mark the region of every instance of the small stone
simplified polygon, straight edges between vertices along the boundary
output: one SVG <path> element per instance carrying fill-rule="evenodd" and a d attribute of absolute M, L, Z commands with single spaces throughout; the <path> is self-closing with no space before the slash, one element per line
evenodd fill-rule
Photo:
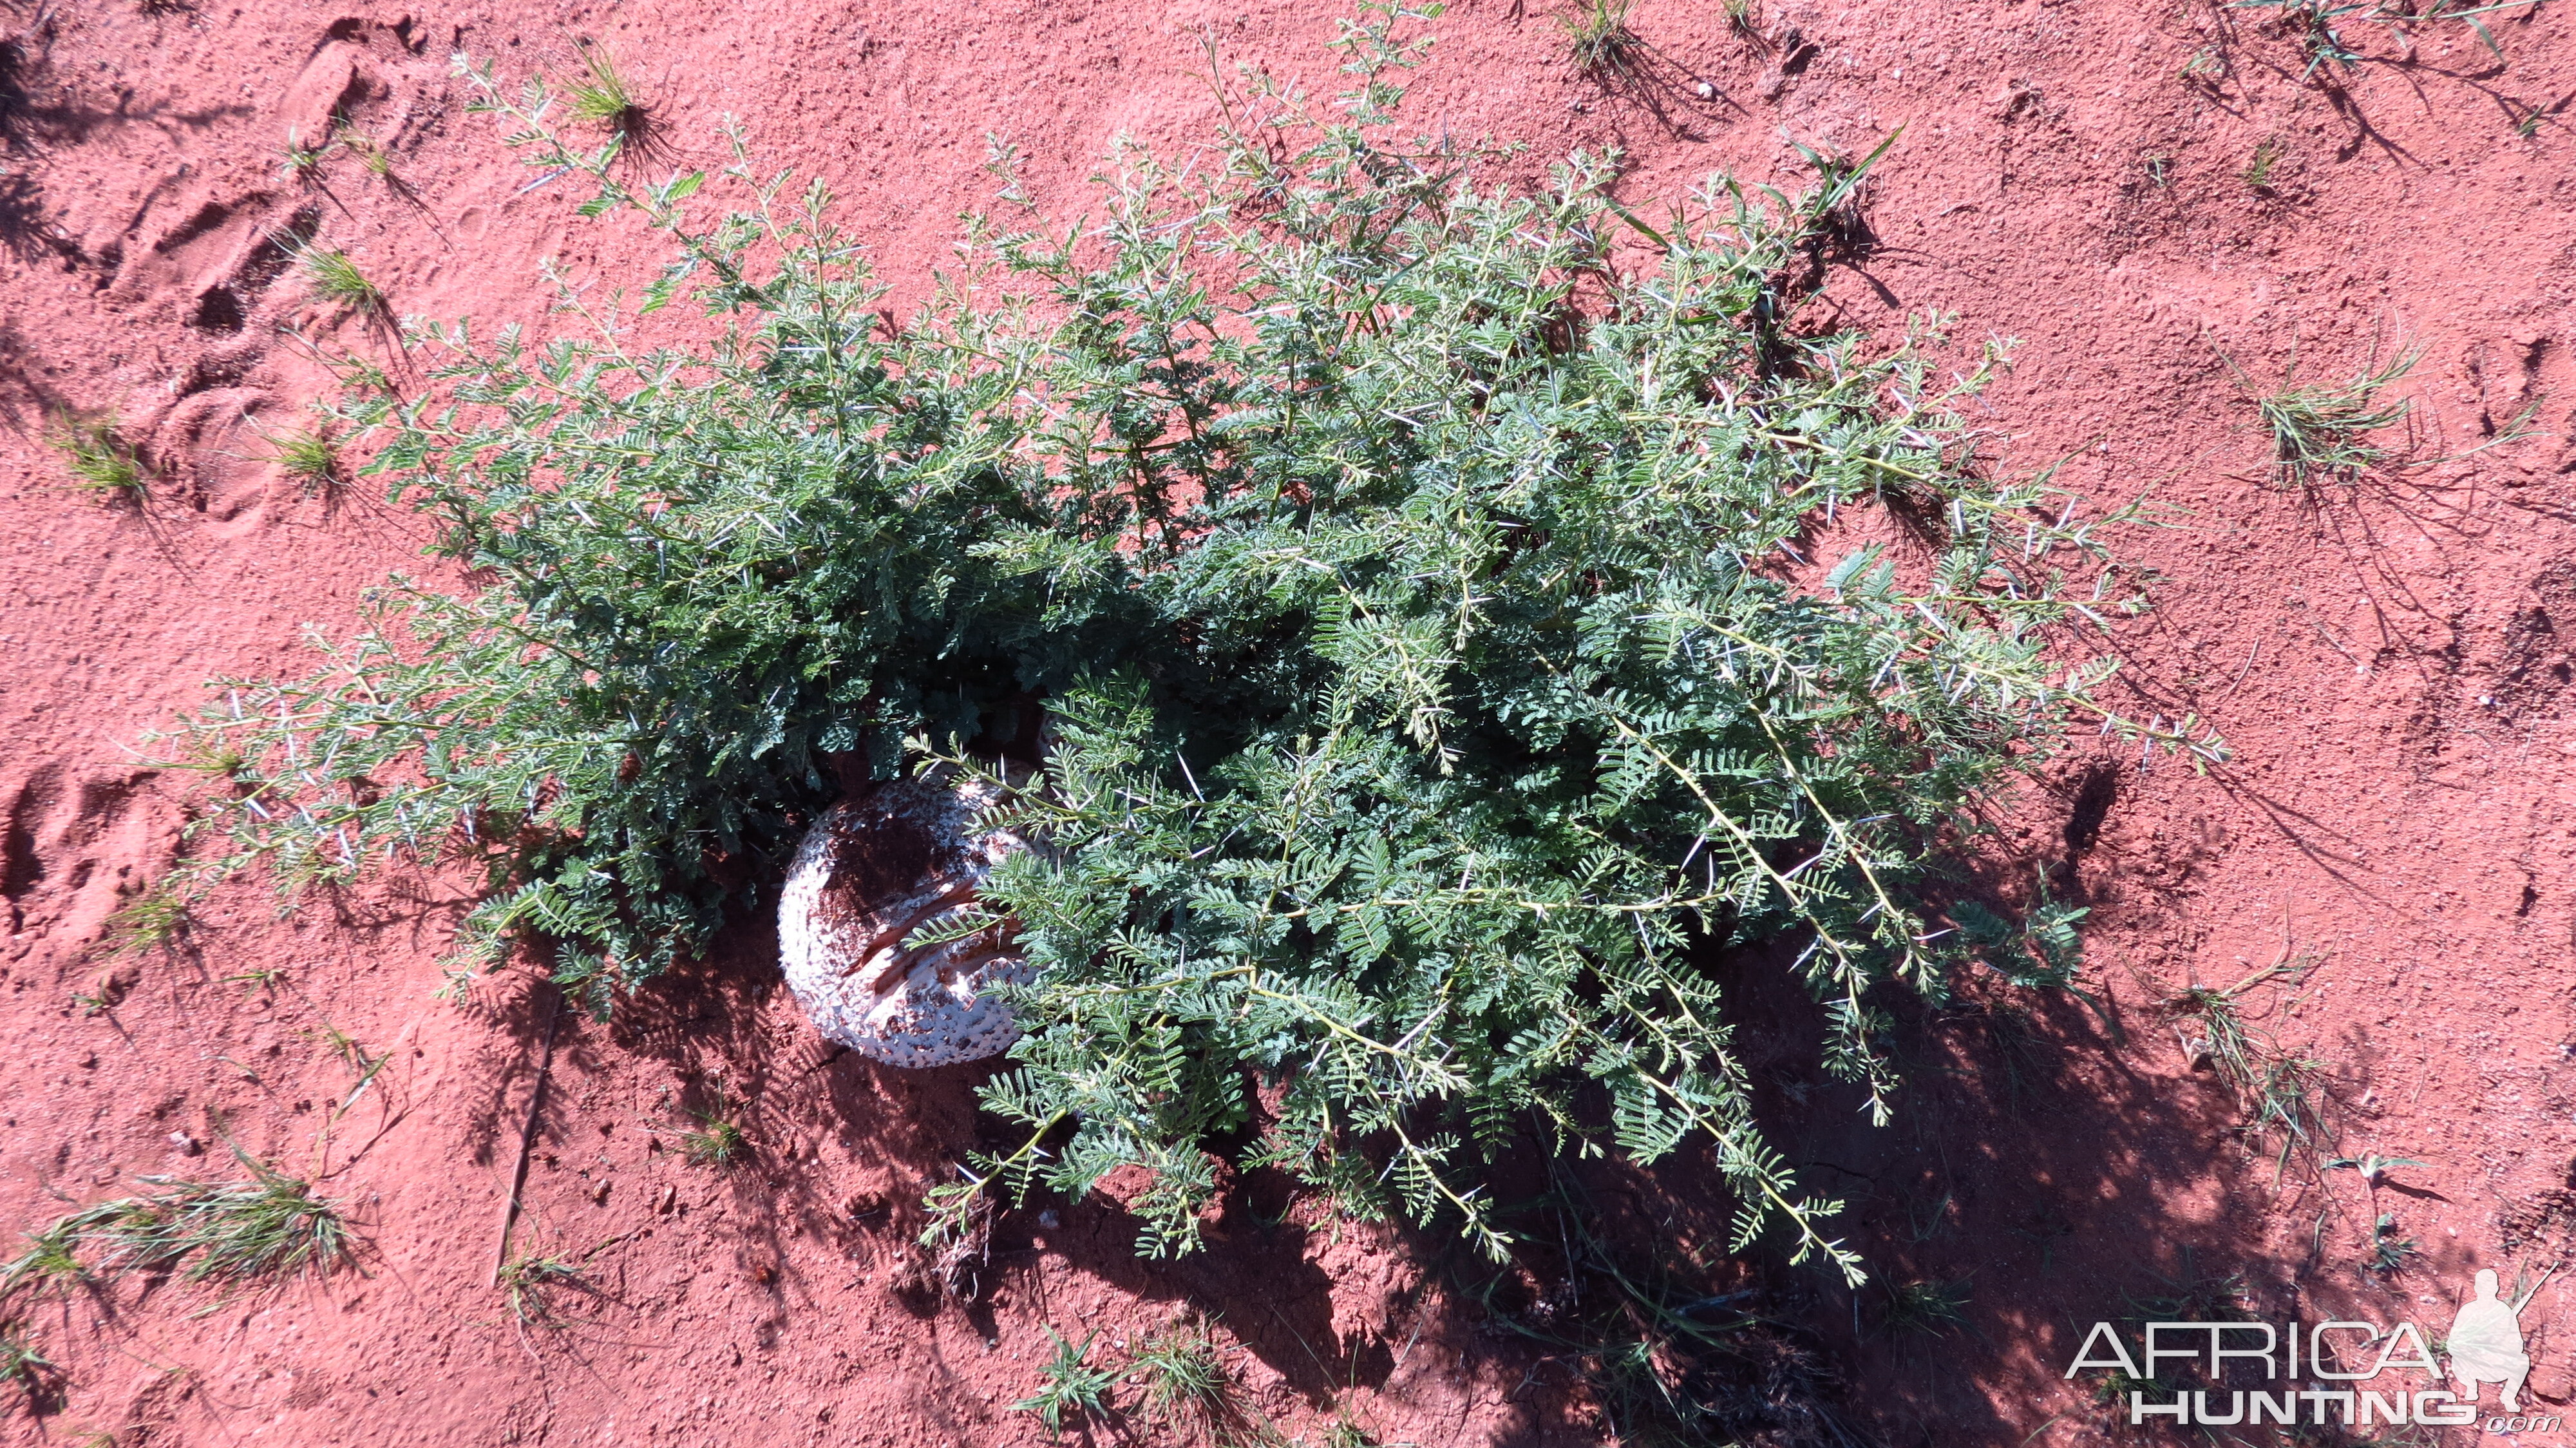
<path fill-rule="evenodd" d="M 656 1203 L 655 1210 L 657 1215 L 667 1215 L 675 1209 L 677 1198 L 677 1191 L 675 1185 L 666 1185 Z"/>
<path fill-rule="evenodd" d="M 603 1180 L 594 1186 L 590 1195 L 595 1204 L 605 1204 L 610 1190 L 610 1183 Z"/>
<path fill-rule="evenodd" d="M 182 1155 L 193 1157 L 201 1154 L 203 1149 L 202 1144 L 185 1131 L 175 1131 L 169 1134 L 168 1140 L 173 1149 Z"/>
<path fill-rule="evenodd" d="M 1718 92 L 1714 85 L 1706 81 L 1700 81 L 1695 86 L 1695 92 L 1700 99 L 1705 100 L 1714 99 Z"/>
<path fill-rule="evenodd" d="M 1038 1224 L 1041 1228 L 1052 1230 L 1061 1226 L 1061 1219 L 1058 1212 L 1051 1208 L 1042 1210 L 1038 1216 Z"/>

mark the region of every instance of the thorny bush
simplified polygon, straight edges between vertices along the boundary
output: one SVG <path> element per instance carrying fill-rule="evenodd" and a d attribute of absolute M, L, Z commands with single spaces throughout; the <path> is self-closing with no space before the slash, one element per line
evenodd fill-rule
<path fill-rule="evenodd" d="M 971 220 L 958 269 L 906 326 L 881 323 L 878 287 L 821 188 L 755 174 L 735 136 L 735 212 L 693 222 L 698 173 L 656 184 L 552 128 L 550 93 L 464 72 L 534 164 L 595 182 L 587 212 L 638 211 L 678 252 L 639 296 L 598 299 L 566 283 L 561 340 L 415 324 L 416 389 L 359 364 L 336 422 L 374 440 L 372 470 L 443 523 L 441 550 L 480 591 L 399 582 L 309 679 L 229 682 L 183 734 L 229 782 L 208 822 L 230 845 L 210 871 L 264 863 L 284 888 L 463 853 L 491 870 L 460 943 L 468 965 L 535 941 L 563 983 L 604 1005 L 750 908 L 847 760 L 882 778 L 935 759 L 986 769 L 971 742 L 1030 698 L 1052 719 L 1044 768 L 999 808 L 1049 847 L 1003 866 L 985 896 L 1044 972 L 1015 998 L 1029 1031 L 982 1097 L 1028 1136 L 934 1195 L 935 1233 L 1039 1184 L 1077 1197 L 1121 1164 L 1142 1166 L 1143 1251 L 1188 1251 L 1216 1177 L 1208 1145 L 1261 1117 L 1244 1164 L 1280 1163 L 1360 1212 L 1447 1216 L 1500 1252 L 1477 1167 L 1515 1133 L 1651 1161 L 1704 1136 L 1740 1202 L 1739 1231 L 1859 1270 L 1755 1124 L 1713 963 L 1729 947 L 1784 940 L 1828 1017 L 1827 1061 L 1888 1112 L 1883 989 L 1935 992 L 1969 945 L 1927 904 L 1928 864 L 1977 800 L 2077 719 L 2210 754 L 2197 725 L 2138 729 L 2092 703 L 2109 661 L 2052 659 L 2054 644 L 2121 605 L 2100 528 L 2044 480 L 1990 481 L 1957 406 L 1995 359 L 1942 383 L 1918 336 L 1884 356 L 1787 326 L 1867 167 L 1835 162 L 1804 196 L 1715 181 L 1658 229 L 1613 200 L 1614 158 L 1575 155 L 1538 194 L 1477 179 L 1498 154 L 1394 132 L 1410 11 L 1370 10 L 1342 29 L 1347 91 L 1329 108 L 1255 71 L 1227 85 L 1220 143 L 1185 165 L 1120 148 L 1092 219 L 1048 230 L 997 151 L 1003 217 Z M 2069 977 L 2068 910 L 2028 931 L 1977 932 L 1989 963 L 2035 985 Z M 1867 509 L 1933 541 L 1924 568 L 1862 545 L 1827 567 L 1801 549 Z M 642 347 L 641 318 L 686 295 L 706 308 L 700 342 Z"/>

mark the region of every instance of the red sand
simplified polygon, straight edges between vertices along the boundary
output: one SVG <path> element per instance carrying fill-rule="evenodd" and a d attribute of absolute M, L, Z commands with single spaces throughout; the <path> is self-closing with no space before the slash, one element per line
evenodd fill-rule
<path fill-rule="evenodd" d="M 248 418 L 282 424 L 327 381 L 278 326 L 370 345 L 262 259 L 260 235 L 305 211 L 413 314 L 537 320 L 539 257 L 630 281 L 654 258 L 627 227 L 582 225 L 464 112 L 448 51 L 561 73 L 579 35 L 607 41 L 691 159 L 713 161 L 718 118 L 742 117 L 766 161 L 822 172 L 905 297 L 986 194 L 983 134 L 1015 140 L 1041 203 L 1062 215 L 1114 132 L 1180 149 L 1212 121 L 1201 41 L 1328 86 L 1332 7 L 985 3 L 384 7 L 79 0 L 0 20 L 0 481 L 12 544 L 0 558 L 1 755 L 0 1221 L 28 1225 L 147 1173 L 205 1170 L 218 1114 L 249 1150 L 326 1172 L 373 1242 L 365 1274 L 221 1305 L 183 1288 L 46 1306 L 27 1326 L 63 1373 L 49 1401 L 0 1416 L 8 1440 L 182 1443 L 1036 1443 L 1043 1430 L 1002 1406 L 1032 1389 L 1046 1325 L 1131 1339 L 1191 1303 L 1215 1316 L 1260 1410 L 1318 1442 L 1339 1403 L 1388 1442 L 1539 1445 L 1599 1437 L 1566 1372 L 1480 1327 L 1403 1241 L 1299 1212 L 1176 1267 L 1133 1262 L 1114 1203 L 1004 1218 L 985 1302 L 968 1310 L 897 1291 L 910 1203 L 976 1135 L 968 1071 L 903 1075 L 821 1051 L 749 941 L 606 1025 L 561 1023 L 519 1240 L 593 1256 L 596 1296 L 557 1295 L 564 1325 L 522 1327 L 488 1280 L 545 1020 L 505 981 L 463 1009 L 431 1000 L 457 888 L 433 879 L 275 918 L 261 889 L 226 890 L 179 952 L 105 960 L 101 921 L 171 862 L 190 780 L 143 766 L 134 746 L 217 674 L 299 670 L 298 627 L 345 628 L 364 589 L 416 561 L 420 526 L 376 505 L 329 510 L 274 474 Z M 2346 26 L 2373 61 L 2314 72 L 2269 11 L 2134 3 L 1765 8 L 1763 33 L 1803 38 L 1793 61 L 1730 34 L 1715 6 L 1640 0 L 1633 18 L 1674 84 L 1611 91 L 1570 71 L 1549 13 L 1487 0 L 1440 19 L 1414 118 L 1531 143 L 1531 167 L 1575 144 L 1630 149 L 1625 197 L 1648 206 L 1716 170 L 1798 185 L 1794 139 L 1857 153 L 1902 124 L 1869 203 L 1884 250 L 1830 280 L 1828 309 L 1865 328 L 1931 308 L 2028 344 L 1984 404 L 2017 469 L 2069 456 L 2062 480 L 2106 499 L 2147 490 L 2192 510 L 2188 527 L 2136 538 L 2159 610 L 2126 630 L 2125 709 L 2210 717 L 2238 756 L 2218 773 L 2081 754 L 2009 813 L 2010 831 L 2094 911 L 2090 955 L 2124 1037 L 2070 1002 L 2048 1011 L 2019 1096 L 1974 1012 L 1928 1025 L 1905 1114 L 1883 1133 L 1822 1112 L 1797 1151 L 1891 1280 L 1966 1280 L 1968 1328 L 1941 1338 L 1888 1336 L 1841 1290 L 1791 1275 L 1783 1298 L 1854 1385 L 1849 1409 L 1895 1444 L 2100 1442 L 2102 1418 L 2061 1374 L 2079 1329 L 2183 1270 L 2244 1271 L 2262 1315 L 2444 1316 L 2475 1266 L 2538 1267 L 2564 1247 L 2576 1127 L 2569 630 L 2575 630 L 2576 61 L 2563 8 L 2488 16 L 2502 62 L 2462 23 Z M 2155 1002 L 2188 981 L 2229 985 L 2288 950 L 2313 970 L 2247 993 L 2264 1026 L 2329 1072 L 2346 1151 L 2418 1158 L 2371 1194 L 2355 1172 L 2288 1174 L 2239 1145 L 2225 1093 L 2189 1066 Z M 2470 446 L 2536 399 L 2538 435 L 2475 457 L 2303 495 L 2275 486 L 2228 356 L 2255 378 L 2337 377 L 2409 343 L 2426 453 Z M 118 408 L 171 477 L 140 516 L 74 495 L 35 426 L 54 404 Z M 315 138 L 335 103 L 389 147 L 417 205 L 335 154 L 320 195 L 279 177 L 287 135 Z M 726 1173 L 681 1162 L 675 1131 L 718 1084 L 752 1096 L 756 1165 Z M 2576 1294 L 2562 1275 L 2524 1313 L 2545 1404 L 2576 1395 Z M 2424 1256 L 2385 1282 L 2354 1270 L 2383 1211 Z M 393 1059 L 357 1101 L 326 1028 Z M 1814 1075 L 1786 1048 L 1762 1078 L 1792 1118 Z"/>

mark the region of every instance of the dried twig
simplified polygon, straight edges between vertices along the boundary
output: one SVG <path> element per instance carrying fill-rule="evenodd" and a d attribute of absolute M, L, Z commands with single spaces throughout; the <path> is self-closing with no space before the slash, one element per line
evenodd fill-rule
<path fill-rule="evenodd" d="M 509 1260 L 511 1236 L 521 1209 L 523 1189 L 550 1069 L 564 994 L 556 989 L 547 1020 L 538 1068 L 524 1119 L 515 1162 L 503 1212 L 491 1276 L 487 1286 L 497 1287 Z"/>

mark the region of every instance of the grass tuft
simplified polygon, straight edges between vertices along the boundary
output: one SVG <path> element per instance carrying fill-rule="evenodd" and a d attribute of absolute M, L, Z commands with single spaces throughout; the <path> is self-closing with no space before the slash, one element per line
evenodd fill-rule
<path fill-rule="evenodd" d="M 2414 1239 L 2400 1235 L 2399 1223 L 2395 1215 L 2383 1213 L 2378 1216 L 2373 1227 L 2370 1252 L 2360 1267 L 2365 1274 L 2384 1278 L 2397 1273 L 2421 1253 Z"/>
<path fill-rule="evenodd" d="M 47 1395 L 47 1378 L 57 1367 L 36 1348 L 23 1321 L 0 1321 L 0 1380 L 16 1384 L 29 1402 L 41 1402 Z"/>
<path fill-rule="evenodd" d="M 2131 1321 L 2142 1324 L 2149 1321 L 2202 1321 L 2241 1316 L 2248 1306 L 2248 1286 L 2242 1271 L 2214 1277 L 2200 1272 L 2196 1254 L 2185 1248 L 2178 1275 L 2156 1277 L 2162 1292 L 2141 1297 L 2124 1294 Z"/>
<path fill-rule="evenodd" d="M 2200 1270 L 2195 1252 L 2188 1245 L 2182 1249 L 2179 1273 L 2172 1276 L 2156 1274 L 2156 1290 L 2143 1295 L 2124 1292 L 2124 1318 L 2133 1333 L 2151 1322 L 2239 1320 L 2249 1314 L 2250 1304 L 2243 1273 L 2209 1276 Z M 2154 1376 L 2140 1378 L 2114 1368 L 2093 1379 L 2093 1402 L 2104 1407 L 2124 1408 L 2131 1392 L 2141 1392 L 2153 1399 L 2169 1399 L 2178 1392 L 2216 1386 L 2192 1366 L 2167 1364 Z"/>
<path fill-rule="evenodd" d="M 2266 190 L 2270 185 L 2276 168 L 2285 151 L 2283 144 L 2276 138 L 2266 138 L 2257 145 L 2246 165 L 2239 173 L 2239 179 L 2249 188 L 2258 191 Z"/>
<path fill-rule="evenodd" d="M 130 955 L 172 949 L 185 939 L 192 921 L 190 895 L 166 880 L 144 890 L 106 917 L 104 942 L 112 955 Z"/>
<path fill-rule="evenodd" d="M 1929 1279 L 1890 1285 L 1888 1302 L 1882 1310 L 1882 1324 L 1892 1333 L 1940 1336 L 1964 1323 L 1970 1295 L 1965 1281 Z"/>
<path fill-rule="evenodd" d="M 1834 1404 L 1842 1393 L 1819 1357 L 1777 1331 L 1760 1305 L 1760 1289 L 1711 1281 L 1706 1237 L 1636 1203 L 1623 1210 L 1588 1187 L 1567 1161 L 1549 1165 L 1552 1190 L 1530 1202 L 1516 1224 L 1522 1249 L 1512 1266 L 1452 1279 L 1466 1299 L 1480 1303 L 1493 1329 L 1517 1334 L 1570 1371 L 1596 1409 L 1606 1441 L 1641 1444 L 1851 1443 Z"/>
<path fill-rule="evenodd" d="M 321 1046 L 328 1055 L 344 1064 L 363 1079 L 370 1079 L 381 1070 L 390 1058 L 390 1052 L 371 1057 L 361 1042 L 327 1020 L 307 1032 L 308 1037 Z"/>
<path fill-rule="evenodd" d="M 1090 1363 L 1087 1359 L 1098 1332 L 1087 1335 L 1079 1345 L 1071 1343 L 1050 1325 L 1046 1331 L 1056 1346 L 1051 1360 L 1041 1370 L 1041 1384 L 1031 1396 L 1008 1404 L 1008 1411 L 1033 1413 L 1045 1425 L 1051 1439 L 1060 1439 L 1066 1416 L 1071 1415 L 1078 1421 L 1107 1416 L 1107 1394 L 1119 1377 L 1115 1370 Z"/>
<path fill-rule="evenodd" d="M 1218 1445 L 1254 1444 L 1275 1441 L 1275 1435 L 1239 1401 L 1239 1385 L 1225 1367 L 1217 1343 L 1204 1322 L 1189 1319 L 1153 1336 L 1130 1359 L 1129 1376 L 1141 1389 L 1140 1408 L 1145 1415 L 1181 1434 L 1201 1436 Z"/>
<path fill-rule="evenodd" d="M 230 741 L 204 738 L 183 740 L 180 748 L 152 761 L 154 767 L 173 769 L 227 782 L 239 781 L 250 767 L 250 762 L 242 750 Z"/>
<path fill-rule="evenodd" d="M 2280 476 L 2300 488 L 2319 480 L 2348 481 L 2388 460 L 2389 450 L 2370 440 L 2370 434 L 2403 422 L 2411 411 L 2410 399 L 2383 400 L 2383 391 L 2408 376 L 2420 358 L 2420 347 L 2403 350 L 2384 365 L 2366 365 L 2343 384 L 2299 383 L 2290 375 L 2277 392 L 2255 396 L 2260 423 L 2271 436 Z"/>
<path fill-rule="evenodd" d="M 113 973 L 103 975 L 95 982 L 93 990 L 71 992 L 68 997 L 71 1004 L 78 1008 L 84 1017 L 95 1017 L 111 1013 L 121 1001 L 125 992 L 124 983 Z"/>
<path fill-rule="evenodd" d="M 750 1140 L 739 1114 L 744 1103 L 733 1098 L 719 1084 L 709 1107 L 690 1113 L 694 1124 L 680 1133 L 680 1141 L 684 1158 L 689 1164 L 728 1168 L 750 1156 Z"/>
<path fill-rule="evenodd" d="M 1346 1404 L 1339 1407 L 1333 1424 L 1327 1431 L 1323 1442 L 1324 1448 L 1386 1448 L 1371 1432 L 1350 1415 L 1350 1410 Z M 1412 1445 L 1394 1445 L 1394 1448 L 1412 1448 Z"/>
<path fill-rule="evenodd" d="M 558 1320 L 551 1296 L 561 1289 L 587 1293 L 593 1290 L 584 1272 L 584 1262 L 558 1251 L 533 1256 L 515 1255 L 500 1269 L 499 1284 L 517 1321 L 524 1325 L 548 1325 Z"/>
<path fill-rule="evenodd" d="M 586 77 L 569 82 L 565 88 L 569 110 L 575 119 L 605 129 L 623 152 L 644 155 L 659 149 L 659 126 L 648 107 L 638 98 L 604 48 L 595 42 L 580 46 Z"/>
<path fill-rule="evenodd" d="M 68 1287 L 88 1278 L 87 1270 L 78 1258 L 74 1236 L 59 1222 L 29 1234 L 27 1248 L 0 1270 L 0 1297 L 12 1295 L 23 1289 L 40 1294 Z"/>
<path fill-rule="evenodd" d="M 429 207 L 414 188 L 395 170 L 393 151 L 377 138 L 355 130 L 342 130 L 338 141 L 358 157 L 362 168 L 400 200 L 429 215 Z"/>
<path fill-rule="evenodd" d="M 83 414 L 61 409 L 50 416 L 42 436 L 61 455 L 78 488 L 111 503 L 142 503 L 149 495 L 150 473 L 135 447 L 122 436 L 116 413 Z"/>
<path fill-rule="evenodd" d="M 1575 67 L 1585 73 L 1604 80 L 1634 76 L 1642 65 L 1647 51 L 1643 41 L 1626 24 L 1633 0 L 1574 0 L 1572 7 L 1557 16 Z"/>
<path fill-rule="evenodd" d="M 2324 1066 L 2307 1057 L 2281 1056 L 2265 1061 L 2248 1099 L 2249 1119 L 2242 1129 L 2256 1141 L 2277 1135 L 2280 1144 L 2276 1159 L 2276 1177 L 2284 1170 L 2294 1151 L 2305 1150 L 2313 1156 L 2328 1147 L 2332 1134 L 2322 1112 Z"/>
<path fill-rule="evenodd" d="M 2186 1036 L 2186 1047 L 2206 1059 L 2228 1088 L 2241 1098 L 2251 1093 L 2260 1073 L 2258 1042 L 2237 1008 L 2232 993 L 2220 989 L 2194 985 L 2168 1000 L 2168 1009 L 2197 1023 L 2199 1036 Z"/>
<path fill-rule="evenodd" d="M 390 182 L 394 177 L 392 156 L 390 151 L 374 138 L 364 133 L 352 130 L 342 132 L 339 139 L 359 160 L 362 168 L 372 175 Z"/>
<path fill-rule="evenodd" d="M 325 1275 L 353 1260 L 357 1239 L 337 1203 L 316 1196 L 310 1183 L 234 1149 L 250 1179 L 220 1183 L 164 1177 L 142 1177 L 148 1192 L 82 1207 L 31 1235 L 31 1247 L 0 1274 L 0 1286 L 54 1286 L 137 1271 L 178 1270 L 187 1281 L 234 1285 L 260 1280 Z"/>
<path fill-rule="evenodd" d="M 2177 1026 L 2186 1052 L 2207 1063 L 2236 1100 L 2245 1117 L 2240 1129 L 2255 1142 L 2277 1137 L 2276 1179 L 2285 1172 L 2293 1153 L 2304 1150 L 2314 1157 L 2331 1146 L 2334 1134 L 2323 1113 L 2323 1065 L 2312 1059 L 2282 1053 L 2245 1021 L 2237 1002 L 2242 991 L 2283 972 L 2304 969 L 2304 963 L 2287 961 L 2286 948 L 2283 961 L 2225 989 L 2194 985 L 2167 1000 L 2167 1009 L 2189 1027 Z"/>
<path fill-rule="evenodd" d="M 2483 17 L 2497 11 L 2520 9 L 2527 18 L 2532 8 L 2522 0 L 2435 0 L 2424 6 L 2387 0 L 2231 0 L 2229 9 L 2274 10 L 2282 27 L 2290 33 L 2306 63 L 2299 79 L 2311 81 L 2322 68 L 2337 67 L 2348 73 L 2358 72 L 2366 62 L 2389 59 L 2368 54 L 2359 41 L 2347 36 L 2343 27 L 2376 25 L 2403 42 L 2406 61 L 2411 64 L 2414 54 L 2413 27 L 2449 21 L 2466 26 L 2500 65 L 2507 59 L 2504 50 Z"/>
<path fill-rule="evenodd" d="M 316 293 L 325 300 L 343 305 L 373 321 L 390 321 L 392 311 L 385 293 L 344 251 L 307 244 L 296 251 L 297 259 Z"/>
<path fill-rule="evenodd" d="M 319 188 L 322 184 L 322 164 L 335 143 L 327 141 L 320 145 L 308 145 L 291 129 L 282 151 L 282 161 L 279 173 L 281 179 L 291 180 L 300 186 Z"/>
<path fill-rule="evenodd" d="M 271 460 L 285 476 L 296 481 L 307 496 L 339 487 L 345 481 L 341 469 L 338 435 L 325 423 L 261 436 L 271 449 Z"/>

